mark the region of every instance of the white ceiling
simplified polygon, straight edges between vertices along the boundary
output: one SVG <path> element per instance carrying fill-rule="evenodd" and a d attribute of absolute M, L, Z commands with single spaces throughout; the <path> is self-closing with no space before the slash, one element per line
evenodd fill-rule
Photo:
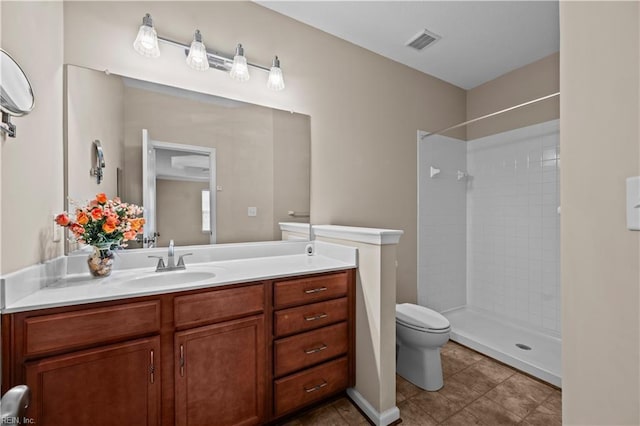
<path fill-rule="evenodd" d="M 470 89 L 515 69 L 535 61 L 559 50 L 559 22 L 558 1 L 335 1 L 274 1 L 264 0 L 257 3 L 273 10 L 384 56 L 463 88 Z M 420 51 L 405 46 L 406 42 L 425 28 L 441 36 L 440 40 Z"/>

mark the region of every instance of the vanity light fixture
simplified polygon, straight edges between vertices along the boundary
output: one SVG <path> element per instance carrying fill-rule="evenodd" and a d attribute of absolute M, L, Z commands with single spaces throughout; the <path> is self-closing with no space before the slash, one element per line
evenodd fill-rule
<path fill-rule="evenodd" d="M 186 59 L 186 63 L 192 68 L 199 71 L 204 71 L 209 69 L 209 64 L 207 56 L 206 48 L 202 41 L 202 36 L 199 30 L 196 29 L 193 40 L 189 49 L 188 55 Z"/>
<path fill-rule="evenodd" d="M 156 58 L 160 56 L 157 33 L 153 25 L 152 17 L 147 13 L 143 18 L 142 24 L 139 29 L 138 33 L 133 45 L 134 48 L 137 52 L 146 57 Z"/>
<path fill-rule="evenodd" d="M 271 67 L 267 67 L 246 61 L 242 44 L 237 45 L 233 56 L 223 54 L 207 49 L 202 41 L 202 36 L 199 30 L 195 31 L 194 38 L 190 45 L 175 41 L 158 35 L 153 25 L 151 15 L 147 13 L 143 18 L 143 23 L 138 32 L 134 45 L 134 49 L 143 56 L 150 57 L 158 57 L 160 53 L 158 46 L 158 41 L 184 49 L 187 64 L 192 68 L 203 71 L 210 68 L 228 72 L 231 78 L 240 81 L 250 80 L 249 67 L 262 70 L 269 73 L 267 88 L 277 91 L 283 90 L 285 86 L 279 59 L 275 57 Z"/>
<path fill-rule="evenodd" d="M 236 48 L 235 54 L 233 60 L 233 64 L 230 73 L 231 78 L 238 81 L 248 81 L 250 77 L 247 64 L 247 61 L 244 55 L 244 50 L 241 43 L 239 43 Z"/>
<path fill-rule="evenodd" d="M 268 88 L 272 90 L 279 91 L 283 90 L 285 87 L 283 75 L 282 71 L 280 67 L 280 62 L 277 55 L 275 56 L 269 74 L 267 85 Z"/>

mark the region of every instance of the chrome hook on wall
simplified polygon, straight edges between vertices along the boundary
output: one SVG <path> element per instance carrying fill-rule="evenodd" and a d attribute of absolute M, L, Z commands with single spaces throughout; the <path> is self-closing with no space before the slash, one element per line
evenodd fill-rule
<path fill-rule="evenodd" d="M 96 161 L 95 166 L 90 169 L 90 176 L 95 176 L 97 184 L 101 183 L 103 179 L 103 170 L 105 167 L 104 155 L 100 140 L 93 140 L 93 144 L 95 147 L 95 157 Z"/>
<path fill-rule="evenodd" d="M 5 132 L 8 136 L 8 137 L 15 138 L 16 136 L 16 125 L 10 122 L 10 116 L 8 113 L 2 112 L 2 120 L 0 124 L 0 131 L 1 131 Z"/>

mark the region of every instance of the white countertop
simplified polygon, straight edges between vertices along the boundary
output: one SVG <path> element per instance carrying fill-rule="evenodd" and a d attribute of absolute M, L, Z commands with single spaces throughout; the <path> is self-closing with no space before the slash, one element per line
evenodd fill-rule
<path fill-rule="evenodd" d="M 295 254 L 291 255 L 260 257 L 192 264 L 184 271 L 156 272 L 154 267 L 134 269 L 116 270 L 107 278 L 92 278 L 86 273 L 67 276 L 9 304 L 2 309 L 3 314 L 40 309 L 91 303 L 213 287 L 246 282 L 348 269 L 356 267 L 355 262 L 345 261 L 322 255 Z M 180 274 L 187 272 L 215 273 L 214 277 L 181 284 L 164 285 L 154 281 L 162 281 L 162 274 Z M 139 286 L 141 277 L 150 277 L 148 285 Z"/>

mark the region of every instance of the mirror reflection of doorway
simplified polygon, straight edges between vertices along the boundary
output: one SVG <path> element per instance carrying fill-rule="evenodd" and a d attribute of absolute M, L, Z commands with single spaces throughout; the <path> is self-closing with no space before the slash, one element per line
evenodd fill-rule
<path fill-rule="evenodd" d="M 215 148 L 204 147 L 158 141 L 151 139 L 147 130 L 142 129 L 143 167 L 143 195 L 144 215 L 146 222 L 144 232 L 144 247 L 168 246 L 170 240 L 174 240 L 175 244 L 181 246 L 189 245 L 212 244 L 216 242 L 215 209 L 216 198 L 215 167 L 216 163 Z"/>

